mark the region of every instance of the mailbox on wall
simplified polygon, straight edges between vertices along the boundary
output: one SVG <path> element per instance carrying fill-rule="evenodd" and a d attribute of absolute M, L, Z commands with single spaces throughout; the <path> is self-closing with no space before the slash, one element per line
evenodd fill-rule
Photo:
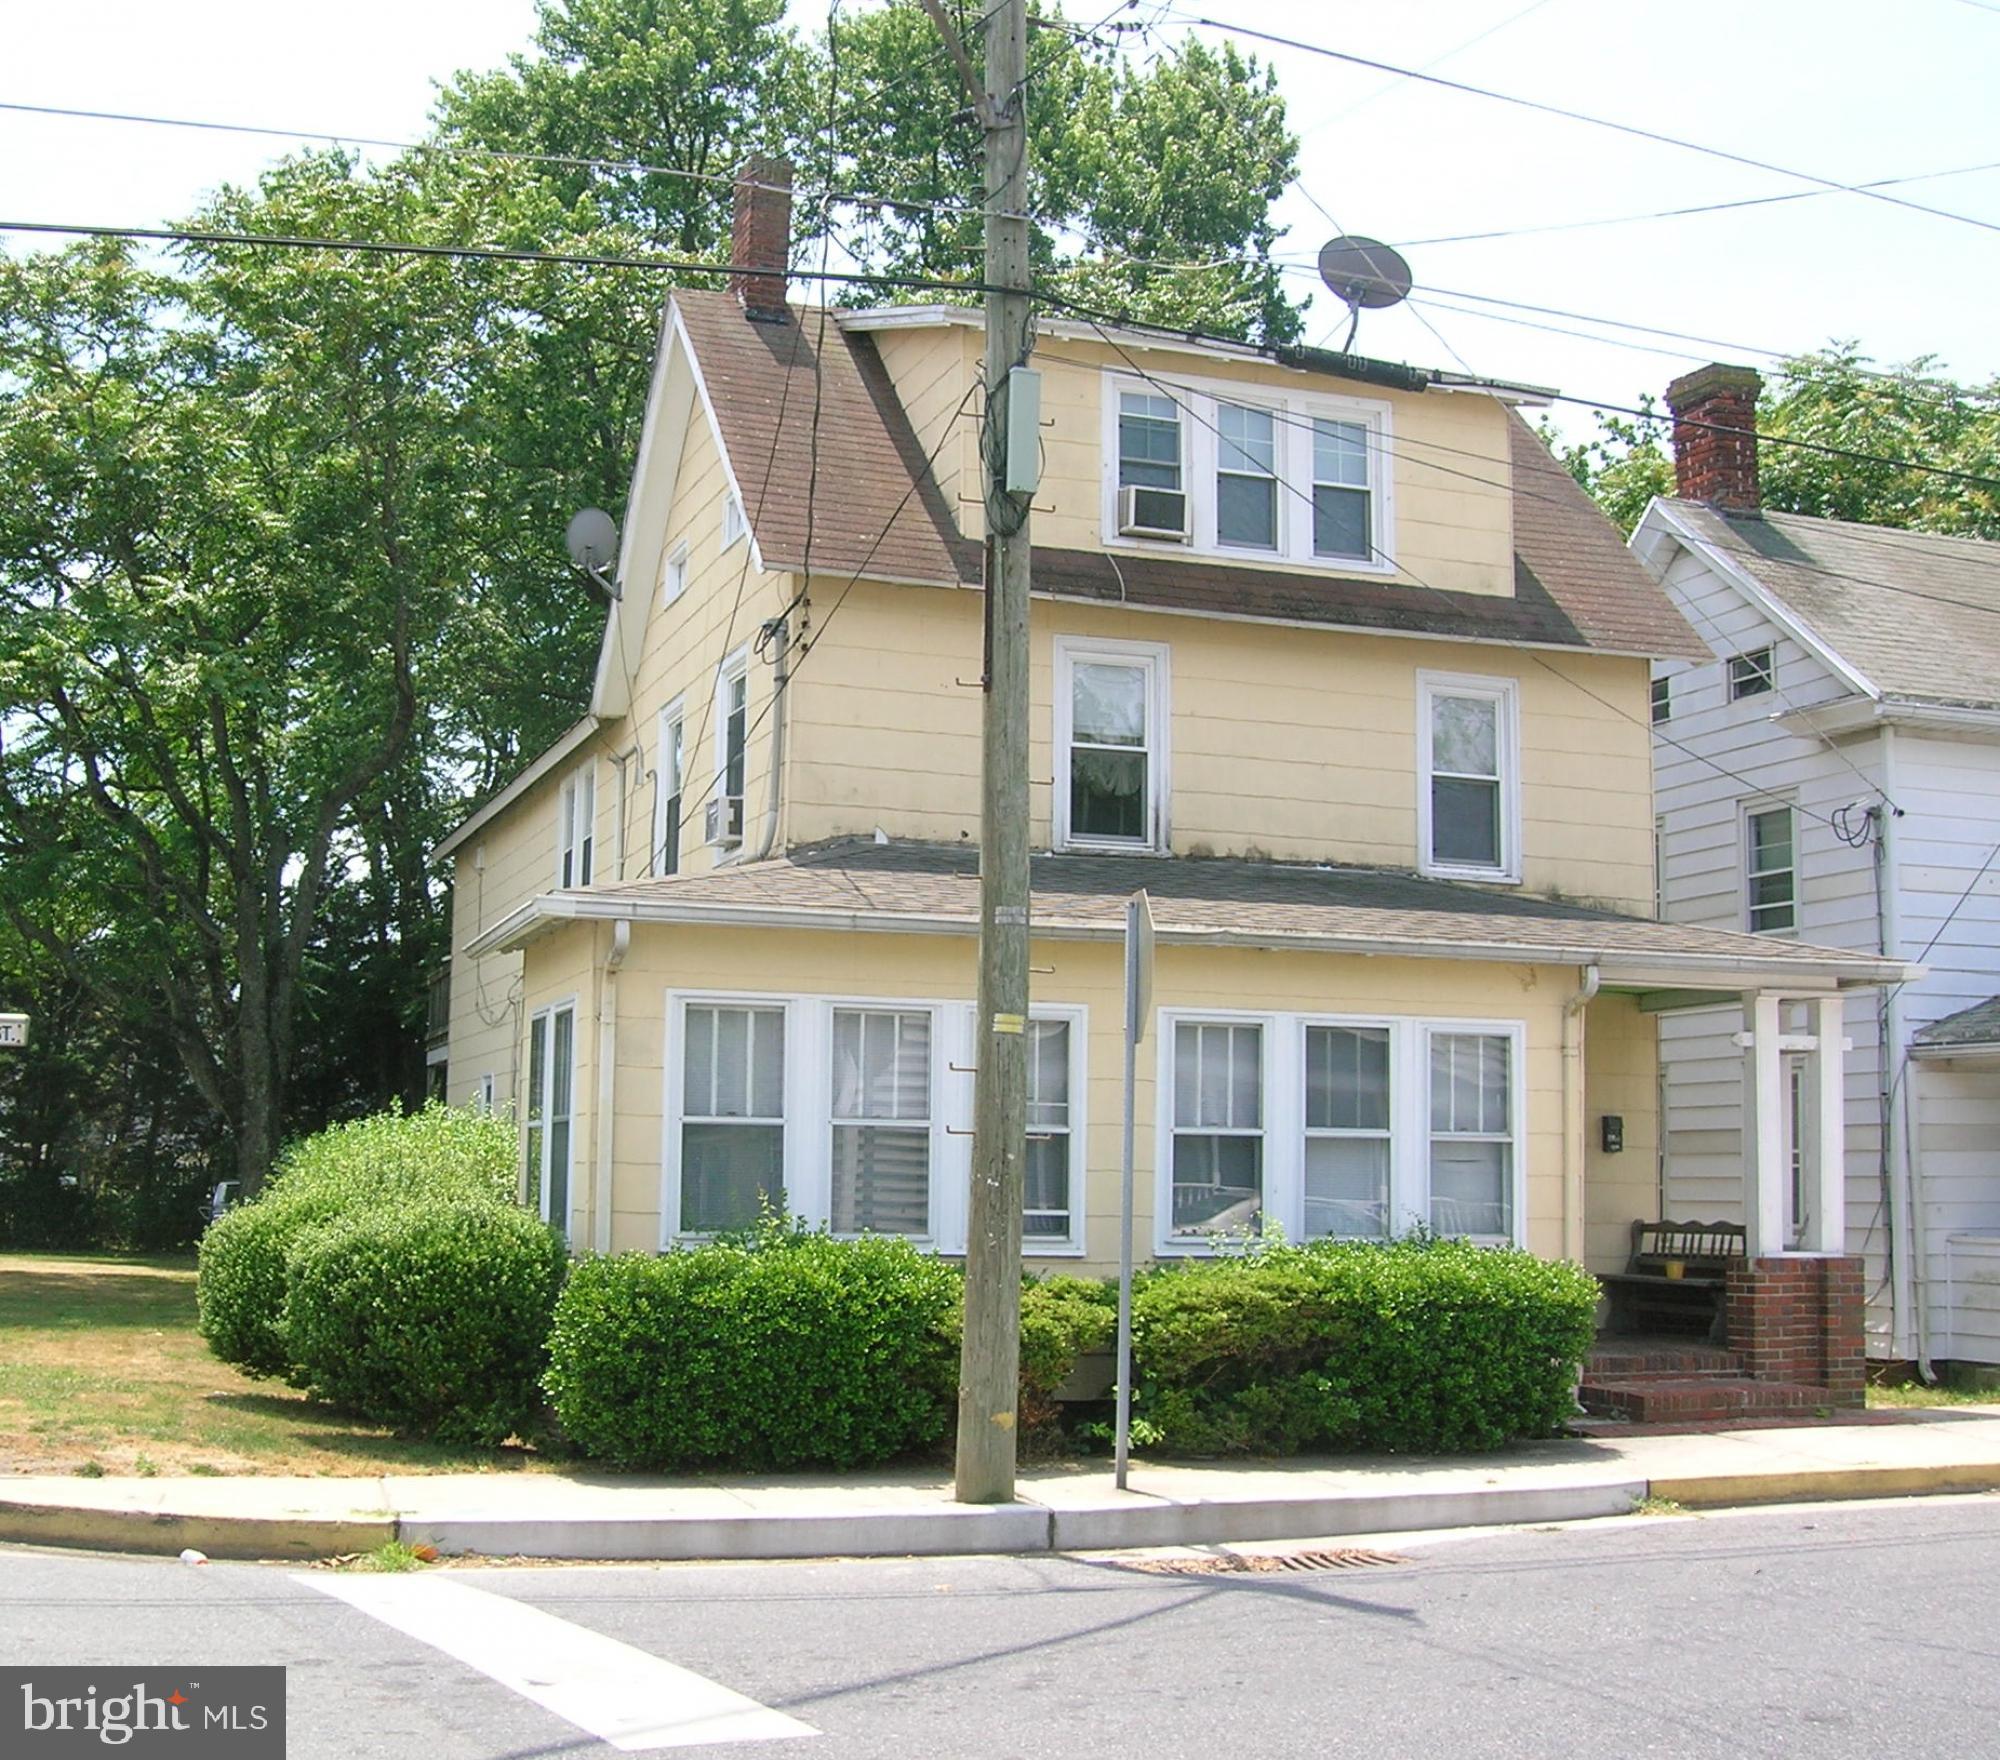
<path fill-rule="evenodd" d="M 1621 1153 L 1624 1146 L 1624 1121 L 1622 1115 L 1601 1115 L 1600 1122 L 1601 1148 L 1605 1154 Z"/>

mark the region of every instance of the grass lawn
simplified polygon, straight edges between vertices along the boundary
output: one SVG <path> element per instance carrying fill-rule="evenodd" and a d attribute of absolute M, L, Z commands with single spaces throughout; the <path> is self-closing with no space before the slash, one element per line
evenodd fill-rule
<path fill-rule="evenodd" d="M 1909 1409 L 1975 1405 L 2000 1406 L 2000 1390 L 1971 1391 L 1942 1385 L 1928 1386 L 1916 1381 L 1895 1385 L 1871 1385 L 1866 1389 L 1868 1409 Z"/>
<path fill-rule="evenodd" d="M 189 1260 L 0 1253 L 0 1473 L 347 1475 L 521 1469 L 538 1464 L 529 1450 L 456 1448 L 403 1440 L 315 1403 L 280 1383 L 252 1380 L 214 1358 L 196 1332 L 195 1274 Z"/>

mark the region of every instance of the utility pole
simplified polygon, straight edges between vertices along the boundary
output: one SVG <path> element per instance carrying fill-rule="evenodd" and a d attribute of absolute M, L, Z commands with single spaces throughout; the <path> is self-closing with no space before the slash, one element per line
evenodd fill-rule
<path fill-rule="evenodd" d="M 1024 406 L 1011 412 L 1012 374 L 1027 361 L 1033 343 L 1025 101 L 1027 0 L 1001 0 L 984 14 L 984 91 L 975 91 L 975 113 L 984 126 L 987 185 L 985 228 L 985 404 L 981 441 L 985 488 L 985 640 L 980 933 L 973 1156 L 955 1478 L 955 1497 L 969 1503 L 1010 1502 L 1015 1490 L 1023 1183 L 1026 1142 L 1028 978 L 1028 637 L 1032 460 L 1021 455 L 1033 435 L 1028 386 L 1020 386 Z M 941 7 L 925 2 L 951 47 L 958 42 Z M 969 75 L 961 44 L 953 56 Z"/>

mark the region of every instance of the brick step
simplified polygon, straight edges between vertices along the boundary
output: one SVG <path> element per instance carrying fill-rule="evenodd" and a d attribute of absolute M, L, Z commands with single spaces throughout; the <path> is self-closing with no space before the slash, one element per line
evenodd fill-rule
<path fill-rule="evenodd" d="M 1744 1365 L 1738 1353 L 1713 1345 L 1688 1342 L 1636 1340 L 1630 1342 L 1600 1343 L 1589 1352 L 1584 1361 L 1584 1379 L 1602 1381 L 1662 1375 L 1678 1377 L 1713 1375 L 1736 1377 L 1744 1374 Z"/>
<path fill-rule="evenodd" d="M 1636 1423 L 1701 1422 L 1737 1417 L 1811 1411 L 1832 1403 L 1827 1390 L 1818 1386 L 1713 1375 L 1676 1376 L 1664 1375 L 1629 1378 L 1585 1379 L 1579 1391 L 1579 1402 L 1592 1416 L 1624 1418 Z"/>

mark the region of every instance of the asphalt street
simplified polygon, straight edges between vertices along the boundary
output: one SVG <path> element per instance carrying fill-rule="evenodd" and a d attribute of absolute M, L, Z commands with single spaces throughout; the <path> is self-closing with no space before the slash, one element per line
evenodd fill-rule
<path fill-rule="evenodd" d="M 292 1760 L 523 1760 L 680 1746 L 827 1757 L 1326 1756 L 1812 1756 L 1816 1760 L 2000 1754 L 2000 1497 L 1595 1522 L 1565 1529 L 1396 1540 L 1405 1563 L 1283 1575 L 1176 1577 L 1118 1558 L 892 1560 L 780 1565 L 439 1569 L 401 1577 L 0 1550 L 0 1661 L 21 1665 L 284 1663 Z"/>

